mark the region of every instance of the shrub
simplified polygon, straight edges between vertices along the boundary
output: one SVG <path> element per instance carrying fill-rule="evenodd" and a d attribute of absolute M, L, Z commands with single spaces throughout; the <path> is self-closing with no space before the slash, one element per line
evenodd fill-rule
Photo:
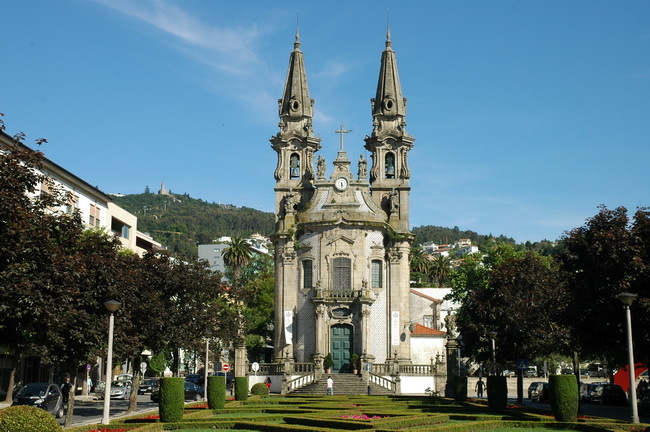
<path fill-rule="evenodd" d="M 266 396 L 269 394 L 269 389 L 266 384 L 262 383 L 257 383 L 252 386 L 251 390 L 251 394 L 253 395 Z"/>
<path fill-rule="evenodd" d="M 579 399 L 577 381 L 575 375 L 550 375 L 549 380 L 549 398 L 552 411 L 556 421 L 569 422 L 575 422 L 577 418 L 579 403 Z"/>
<path fill-rule="evenodd" d="M 24 432 L 61 432 L 61 427 L 55 418 L 44 410 L 40 408 L 31 406 L 11 406 L 4 409 L 0 410 L 0 432 L 13 432 L 17 431 Z"/>
<path fill-rule="evenodd" d="M 240 401 L 244 401 L 248 399 L 248 377 L 235 377 L 235 400 Z"/>
<path fill-rule="evenodd" d="M 224 408 L 225 404 L 226 396 L 226 376 L 208 376 L 208 386 L 207 390 L 208 396 L 208 407 L 211 409 L 220 409 Z"/>
<path fill-rule="evenodd" d="M 488 376 L 486 386 L 487 386 L 488 404 L 489 407 L 495 409 L 505 409 L 507 405 L 507 384 L 506 377 L 502 376 Z"/>
<path fill-rule="evenodd" d="M 329 353 L 324 357 L 323 362 L 323 366 L 325 370 L 328 370 L 332 368 L 333 364 L 333 359 L 331 353 Z"/>
<path fill-rule="evenodd" d="M 184 379 L 179 377 L 165 377 L 160 379 L 160 395 L 159 412 L 161 422 L 177 422 L 182 420 L 185 396 L 184 395 Z"/>
<path fill-rule="evenodd" d="M 460 401 L 465 401 L 467 398 L 467 377 L 454 377 L 454 381 L 455 387 L 454 396 L 455 400 Z"/>

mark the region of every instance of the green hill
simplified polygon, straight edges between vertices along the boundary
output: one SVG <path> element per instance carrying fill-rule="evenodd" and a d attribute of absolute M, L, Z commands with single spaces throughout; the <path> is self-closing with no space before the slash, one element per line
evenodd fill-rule
<path fill-rule="evenodd" d="M 191 198 L 188 194 L 180 195 L 159 195 L 150 193 L 113 197 L 117 205 L 138 216 L 138 230 L 150 234 L 153 238 L 169 248 L 171 254 L 186 259 L 196 259 L 198 254 L 197 244 L 207 244 L 223 236 L 248 236 L 255 233 L 270 236 L 274 228 L 274 214 L 249 208 L 205 202 L 200 199 Z"/>

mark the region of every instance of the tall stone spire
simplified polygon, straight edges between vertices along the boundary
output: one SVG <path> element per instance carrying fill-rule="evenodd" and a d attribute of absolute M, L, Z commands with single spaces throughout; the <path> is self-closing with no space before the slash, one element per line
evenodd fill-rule
<path fill-rule="evenodd" d="M 373 130 L 373 136 L 378 135 L 384 136 L 388 134 L 400 136 L 405 132 L 406 100 L 402 95 L 395 53 L 392 48 L 392 44 L 390 34 L 390 28 L 387 28 L 385 48 L 382 54 L 381 63 L 376 95 L 372 100 Z"/>
<path fill-rule="evenodd" d="M 292 136 L 304 137 L 313 136 L 312 123 L 314 101 L 310 98 L 303 56 L 300 46 L 299 32 L 297 28 L 296 31 L 294 49 L 290 57 L 289 66 L 284 89 L 283 98 L 279 100 L 280 131 L 280 135 L 285 137 Z"/>

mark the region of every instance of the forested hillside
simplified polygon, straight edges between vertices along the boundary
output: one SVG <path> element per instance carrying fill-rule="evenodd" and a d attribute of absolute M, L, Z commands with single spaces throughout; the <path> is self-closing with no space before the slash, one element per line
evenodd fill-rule
<path fill-rule="evenodd" d="M 236 207 L 232 205 L 211 203 L 191 197 L 187 194 L 179 195 L 160 195 L 152 193 L 145 193 L 115 197 L 115 202 L 138 217 L 138 231 L 149 233 L 155 239 L 168 247 L 172 254 L 187 259 L 196 259 L 198 254 L 197 245 L 210 243 L 222 236 L 248 236 L 254 233 L 270 236 L 274 228 L 274 214 L 245 207 Z M 507 243 L 515 243 L 514 239 L 501 235 L 497 237 L 479 234 L 473 231 L 427 225 L 413 228 L 412 232 L 416 237 L 416 244 L 432 241 L 438 244 L 452 243 L 463 238 L 468 238 L 479 247 L 494 240 Z"/>
<path fill-rule="evenodd" d="M 147 233 L 167 247 L 173 255 L 187 259 L 196 259 L 198 254 L 197 245 L 210 243 L 222 236 L 248 236 L 254 233 L 271 236 L 274 225 L 274 214 L 249 208 L 205 202 L 200 199 L 191 198 L 188 194 L 180 195 L 161 195 L 150 193 L 144 193 L 114 197 L 116 204 L 138 216 L 138 230 Z"/>
<path fill-rule="evenodd" d="M 448 228 L 437 226 L 427 225 L 423 226 L 412 228 L 412 232 L 416 237 L 416 244 L 420 244 L 431 241 L 437 244 L 448 244 L 453 243 L 460 239 L 471 239 L 473 244 L 480 247 L 484 244 L 495 240 L 504 243 L 515 243 L 514 239 L 501 235 L 495 238 L 492 234 L 486 235 L 482 235 L 470 230 L 460 230 L 459 227 Z"/>

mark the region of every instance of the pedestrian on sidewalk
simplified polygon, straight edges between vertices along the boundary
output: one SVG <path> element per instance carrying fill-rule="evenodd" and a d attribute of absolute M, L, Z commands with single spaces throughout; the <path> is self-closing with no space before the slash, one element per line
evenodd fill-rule
<path fill-rule="evenodd" d="M 327 394 L 329 395 L 333 395 L 333 381 L 331 377 L 332 376 L 328 376 L 327 383 Z"/>
<path fill-rule="evenodd" d="M 479 377 L 479 379 L 476 383 L 475 388 L 477 395 L 477 396 L 479 399 L 483 397 L 483 392 L 485 388 L 485 384 L 482 380 L 482 377 Z"/>

